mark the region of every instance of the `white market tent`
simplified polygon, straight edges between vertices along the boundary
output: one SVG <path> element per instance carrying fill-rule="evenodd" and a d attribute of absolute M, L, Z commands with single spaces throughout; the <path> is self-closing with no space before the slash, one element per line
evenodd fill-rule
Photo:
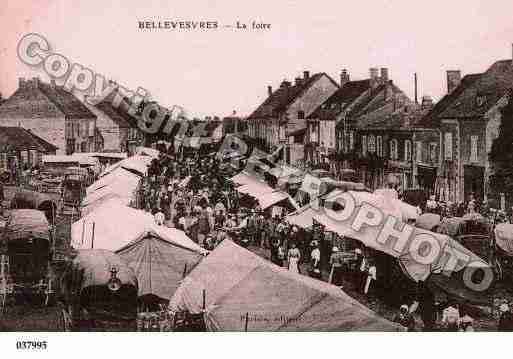
<path fill-rule="evenodd" d="M 384 319 L 345 293 L 338 287 L 279 267 L 226 239 L 194 269 L 184 280 L 169 303 L 170 309 L 176 311 L 188 311 L 196 314 L 203 313 L 207 330 L 212 331 L 244 331 L 247 325 L 247 331 L 348 331 L 352 330 L 369 331 L 395 331 L 402 330 L 401 326 Z"/>
<path fill-rule="evenodd" d="M 435 270 L 443 268 L 446 260 L 446 254 L 450 253 L 456 258 L 460 258 L 462 254 L 470 258 L 467 262 L 459 261 L 450 272 L 457 272 L 463 269 L 468 265 L 474 267 L 488 267 L 488 264 L 476 255 L 448 236 L 419 228 L 411 227 L 411 234 L 400 250 L 395 247 L 396 240 L 388 240 L 383 243 L 377 240 L 383 226 L 366 226 L 356 231 L 352 225 L 353 221 L 363 204 L 369 205 L 379 210 L 383 215 L 383 223 L 389 215 L 397 219 L 396 228 L 402 228 L 405 224 L 401 219 L 402 212 L 394 207 L 389 207 L 380 199 L 375 197 L 383 197 L 364 192 L 357 192 L 349 191 L 344 194 L 349 194 L 354 198 L 356 206 L 352 212 L 351 216 L 343 219 L 325 210 L 314 215 L 313 219 L 325 226 L 326 230 L 360 241 L 366 246 L 385 253 L 399 259 L 406 273 L 415 281 L 424 280 Z M 410 251 L 411 243 L 419 236 L 425 235 L 438 243 L 440 250 L 440 255 L 427 264 L 421 263 L 413 258 Z M 343 193 L 334 191 L 326 201 L 334 200 Z"/>
<path fill-rule="evenodd" d="M 119 167 L 114 170 L 106 175 L 100 178 L 92 184 L 86 189 L 86 194 L 88 195 L 104 187 L 112 186 L 116 186 L 120 183 L 131 182 L 137 182 L 137 183 L 141 180 L 140 176 L 123 168 Z"/>
<path fill-rule="evenodd" d="M 167 301 L 171 298 L 183 277 L 197 265 L 207 252 L 196 244 L 182 231 L 172 228 L 156 225 L 153 216 L 143 211 L 127 207 L 114 200 L 110 200 L 105 203 L 72 225 L 72 235 L 71 246 L 76 249 L 103 249 L 115 252 L 121 256 L 135 272 L 139 285 L 139 296 L 154 295 Z"/>
<path fill-rule="evenodd" d="M 249 184 L 253 182 L 253 177 L 248 174 L 245 172 L 241 172 L 231 178 L 231 181 L 239 185 L 244 185 Z"/>
<path fill-rule="evenodd" d="M 153 158 L 149 156 L 143 155 L 136 155 L 127 158 L 116 163 L 106 168 L 100 175 L 100 178 L 108 174 L 116 169 L 121 167 L 126 170 L 134 172 L 142 176 L 147 175 L 147 170 Z"/>
<path fill-rule="evenodd" d="M 261 209 L 266 209 L 276 204 L 285 200 L 289 200 L 287 202 L 292 209 L 298 209 L 299 207 L 295 201 L 284 191 L 274 189 L 267 184 L 254 178 L 248 176 L 238 178 L 247 182 L 249 182 L 235 189 L 240 193 L 246 194 L 258 200 Z"/>
<path fill-rule="evenodd" d="M 161 152 L 157 150 L 152 148 L 139 146 L 141 147 L 137 147 L 136 152 L 137 155 L 148 156 L 152 157 L 153 158 L 158 158 L 160 153 Z"/>
<path fill-rule="evenodd" d="M 118 168 L 106 176 L 101 178 L 90 186 L 87 190 L 86 195 L 82 202 L 82 213 L 85 214 L 91 212 L 90 206 L 98 206 L 98 203 L 101 203 L 110 198 L 115 197 L 127 205 L 136 200 L 138 187 L 141 181 L 141 177 L 129 171 L 122 168 Z"/>

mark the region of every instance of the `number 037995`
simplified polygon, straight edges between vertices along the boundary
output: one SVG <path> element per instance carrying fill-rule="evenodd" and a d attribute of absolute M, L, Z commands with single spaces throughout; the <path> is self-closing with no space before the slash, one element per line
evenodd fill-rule
<path fill-rule="evenodd" d="M 46 350 L 48 345 L 46 341 L 17 341 L 16 344 L 16 349 L 21 350 Z"/>

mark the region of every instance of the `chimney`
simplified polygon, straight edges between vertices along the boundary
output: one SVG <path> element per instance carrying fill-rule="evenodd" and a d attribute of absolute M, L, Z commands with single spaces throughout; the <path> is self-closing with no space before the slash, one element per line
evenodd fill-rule
<path fill-rule="evenodd" d="M 350 77 L 348 72 L 347 69 L 343 69 L 340 76 L 340 85 L 341 87 L 346 83 L 350 81 Z"/>
<path fill-rule="evenodd" d="M 272 86 L 267 86 L 268 94 L 269 98 L 271 96 L 273 91 L 272 90 Z"/>
<path fill-rule="evenodd" d="M 300 77 L 296 77 L 295 80 L 295 85 L 300 85 L 302 80 L 302 78 Z"/>
<path fill-rule="evenodd" d="M 370 68 L 369 70 L 369 74 L 371 82 L 371 87 L 374 88 L 378 85 L 379 76 L 379 72 L 378 68 Z"/>
<path fill-rule="evenodd" d="M 32 83 L 34 88 L 38 88 L 39 86 L 39 77 L 33 77 L 32 79 Z"/>
<path fill-rule="evenodd" d="M 52 78 L 51 81 L 51 87 L 54 88 L 56 87 L 56 84 L 55 79 Z"/>
<path fill-rule="evenodd" d="M 427 109 L 433 107 L 433 100 L 430 95 L 426 95 L 422 97 L 422 101 L 421 108 L 423 109 Z"/>
<path fill-rule="evenodd" d="M 25 78 L 21 77 L 19 79 L 19 87 L 20 89 L 25 88 L 26 83 Z"/>
<path fill-rule="evenodd" d="M 381 68 L 381 79 L 382 83 L 387 83 L 389 79 L 389 75 L 388 68 Z"/>
<path fill-rule="evenodd" d="M 309 71 L 304 71 L 303 74 L 303 76 L 305 80 L 309 79 L 310 74 Z"/>
<path fill-rule="evenodd" d="M 370 78 L 374 80 L 378 79 L 378 70 L 379 72 L 378 68 L 370 68 L 369 71 Z"/>
<path fill-rule="evenodd" d="M 447 70 L 447 85 L 448 93 L 450 93 L 460 84 L 461 78 L 461 71 L 459 70 Z"/>
<path fill-rule="evenodd" d="M 280 86 L 281 88 L 285 88 L 290 87 L 291 83 L 285 79 L 284 79 L 281 84 Z"/>

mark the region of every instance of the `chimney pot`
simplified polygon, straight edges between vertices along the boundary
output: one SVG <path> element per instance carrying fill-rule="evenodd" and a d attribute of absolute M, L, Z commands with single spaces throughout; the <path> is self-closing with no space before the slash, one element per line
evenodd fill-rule
<path fill-rule="evenodd" d="M 54 88 L 56 87 L 56 84 L 55 79 L 52 78 L 51 81 L 51 87 Z"/>
<path fill-rule="evenodd" d="M 384 83 L 388 82 L 389 76 L 388 68 L 381 68 L 381 79 L 383 83 Z"/>
<path fill-rule="evenodd" d="M 346 68 L 341 71 L 340 80 L 340 85 L 342 86 L 346 83 L 350 81 L 350 76 Z"/>
<path fill-rule="evenodd" d="M 269 86 L 267 87 L 268 93 L 269 98 L 272 94 L 272 86 Z"/>
<path fill-rule="evenodd" d="M 379 71 L 378 68 L 374 68 L 374 67 L 369 69 L 369 74 L 371 79 L 374 80 L 378 79 L 379 75 L 378 76 Z"/>
<path fill-rule="evenodd" d="M 302 78 L 300 77 L 296 77 L 295 80 L 295 85 L 300 85 L 302 80 Z"/>
<path fill-rule="evenodd" d="M 447 85 L 448 93 L 450 93 L 460 84 L 461 78 L 461 71 L 459 70 L 447 70 Z"/>
<path fill-rule="evenodd" d="M 305 71 L 303 72 L 304 78 L 305 80 L 309 78 L 310 74 L 309 71 Z"/>
<path fill-rule="evenodd" d="M 21 77 L 19 79 L 19 88 L 24 88 L 26 84 L 26 82 L 25 78 Z"/>

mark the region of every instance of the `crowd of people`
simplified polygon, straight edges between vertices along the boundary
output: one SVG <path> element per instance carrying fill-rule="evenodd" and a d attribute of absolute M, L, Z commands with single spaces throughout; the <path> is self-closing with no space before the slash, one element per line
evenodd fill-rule
<path fill-rule="evenodd" d="M 389 274 L 382 271 L 372 254 L 358 242 L 324 231 L 323 227 L 314 221 L 313 227 L 308 229 L 289 223 L 286 219 L 286 211 L 262 210 L 256 200 L 238 192 L 229 179 L 233 174 L 225 163 L 215 155 L 193 153 L 189 156 L 178 158 L 172 152 L 161 154 L 159 158 L 152 161 L 139 192 L 139 205 L 154 215 L 156 223 L 182 229 L 193 241 L 211 251 L 225 238 L 229 238 L 253 251 L 262 254 L 275 264 L 291 271 L 329 282 L 341 288 L 348 285 L 363 295 L 374 296 L 384 277 Z M 455 305 L 435 306 L 432 293 L 425 300 L 419 291 L 407 304 L 402 304 L 394 320 L 410 330 L 418 330 L 413 314 L 416 310 L 420 313 L 425 331 L 440 328 L 448 330 L 473 331 L 473 319 L 468 315 L 455 314 Z M 430 198 L 426 206 L 426 212 L 436 212 L 441 210 L 440 204 L 433 205 L 434 199 Z M 502 328 L 507 327 L 509 315 L 513 318 L 509 308 L 503 313 Z M 465 214 L 476 210 L 472 204 L 466 208 Z"/>

